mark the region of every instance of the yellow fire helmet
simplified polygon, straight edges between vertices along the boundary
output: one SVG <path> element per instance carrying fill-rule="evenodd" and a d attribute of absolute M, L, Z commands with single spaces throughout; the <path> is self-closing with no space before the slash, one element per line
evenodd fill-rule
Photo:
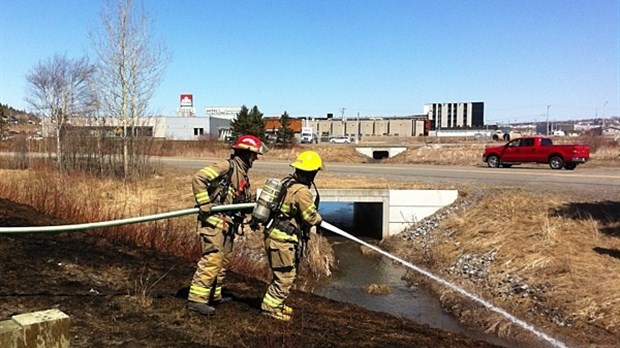
<path fill-rule="evenodd" d="M 314 151 L 305 151 L 300 153 L 297 157 L 295 161 L 293 161 L 290 165 L 294 168 L 301 170 L 310 172 L 313 171 L 317 171 L 322 169 L 325 170 L 321 157 Z"/>

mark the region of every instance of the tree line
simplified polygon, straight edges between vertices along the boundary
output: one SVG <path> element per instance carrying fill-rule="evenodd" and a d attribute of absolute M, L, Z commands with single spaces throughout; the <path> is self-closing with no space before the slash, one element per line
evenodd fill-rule
<path fill-rule="evenodd" d="M 270 139 L 267 134 L 263 117 L 263 113 L 261 113 L 256 105 L 250 110 L 244 104 L 237 114 L 235 119 L 231 123 L 231 128 L 232 136 L 235 138 L 245 134 L 251 134 L 256 136 L 265 143 L 272 144 L 281 147 L 289 147 L 295 143 L 294 132 L 291 127 L 292 120 L 286 111 L 280 116 L 279 120 L 280 126 L 275 133 L 275 139 Z"/>

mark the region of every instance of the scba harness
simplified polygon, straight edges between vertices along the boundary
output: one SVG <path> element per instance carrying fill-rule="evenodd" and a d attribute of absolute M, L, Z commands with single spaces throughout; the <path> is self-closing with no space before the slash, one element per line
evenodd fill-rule
<path fill-rule="evenodd" d="M 239 186 L 236 191 L 231 191 L 232 179 L 234 171 L 234 164 L 232 159 L 228 159 L 228 168 L 226 172 L 210 182 L 207 190 L 211 203 L 218 204 L 226 204 L 227 197 L 232 194 L 232 204 L 244 203 L 248 203 L 252 201 L 249 193 L 250 185 L 249 179 L 246 176 L 239 184 Z M 238 234 L 242 234 L 243 229 L 239 228 L 243 223 L 245 216 L 240 212 L 238 211 L 231 214 L 225 214 L 232 218 L 233 222 L 233 231 Z"/>
<path fill-rule="evenodd" d="M 290 174 L 281 181 L 274 179 L 268 179 L 256 203 L 257 204 L 252 213 L 253 221 L 262 223 L 265 227 L 265 231 L 271 231 L 272 235 L 274 228 L 290 237 L 279 236 L 281 240 L 298 243 L 303 247 L 309 238 L 309 226 L 298 227 L 290 222 L 290 220 L 294 214 L 292 211 L 283 212 L 284 200 L 294 183 L 303 185 L 298 188 L 293 193 L 305 186 L 299 182 Z M 320 197 L 313 181 L 312 183 L 316 193 L 314 203 L 317 209 L 320 201 Z M 275 235 L 279 235 L 276 231 Z"/>
<path fill-rule="evenodd" d="M 216 202 L 219 204 L 225 204 L 232 182 L 232 177 L 234 170 L 234 163 L 230 158 L 228 161 L 229 165 L 229 169 L 221 176 L 219 182 L 211 184 L 207 190 L 208 191 L 211 202 Z M 250 188 L 250 183 L 248 178 L 244 178 L 240 183 L 236 191 L 232 193 L 233 195 L 233 204 L 250 202 L 250 198 L 248 193 Z"/>

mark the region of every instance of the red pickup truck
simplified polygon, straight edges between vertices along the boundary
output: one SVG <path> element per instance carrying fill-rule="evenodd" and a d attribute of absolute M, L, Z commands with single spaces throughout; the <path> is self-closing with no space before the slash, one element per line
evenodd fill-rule
<path fill-rule="evenodd" d="M 483 160 L 490 167 L 496 168 L 500 166 L 505 167 L 510 167 L 515 164 L 528 163 L 548 163 L 552 169 L 561 169 L 574 170 L 578 164 L 588 162 L 590 154 L 590 148 L 586 145 L 553 145 L 552 139 L 540 136 L 533 136 L 529 137 L 523 137 L 515 139 L 501 146 L 486 147 L 483 156 Z"/>

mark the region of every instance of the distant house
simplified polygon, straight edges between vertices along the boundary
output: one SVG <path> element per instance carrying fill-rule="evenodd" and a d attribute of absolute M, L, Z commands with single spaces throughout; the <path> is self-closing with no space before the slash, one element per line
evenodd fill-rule
<path fill-rule="evenodd" d="M 598 126 L 600 127 L 596 127 L 592 128 L 585 132 L 586 134 L 597 135 L 609 136 L 614 137 L 617 141 L 620 137 L 620 126 Z"/>
<path fill-rule="evenodd" d="M 606 127 L 601 127 L 601 129 L 602 135 L 607 136 L 613 136 L 616 141 L 620 141 L 620 126 L 604 126 Z"/>

